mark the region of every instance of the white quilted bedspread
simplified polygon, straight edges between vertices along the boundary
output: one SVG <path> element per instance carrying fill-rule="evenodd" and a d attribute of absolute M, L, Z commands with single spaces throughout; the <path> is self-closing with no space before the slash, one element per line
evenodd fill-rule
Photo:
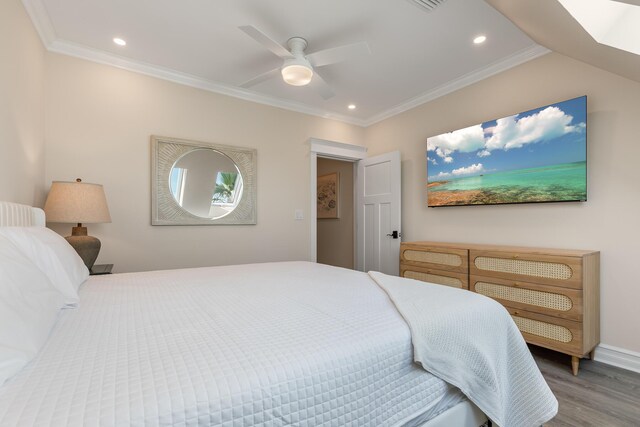
<path fill-rule="evenodd" d="M 51 337 L 37 358 L 14 378 L 0 388 L 0 426 L 153 426 L 157 425 L 284 426 L 380 426 L 403 425 L 431 410 L 433 416 L 462 399 L 458 390 L 413 364 L 409 328 L 386 295 L 366 274 L 304 262 L 290 262 L 154 272 L 91 277 L 81 290 L 80 308 L 63 311 Z"/>
<path fill-rule="evenodd" d="M 411 328 L 414 351 L 414 360 L 439 377 L 456 386 L 487 415 L 501 427 L 534 427 L 542 425 L 557 414 L 558 403 L 539 370 L 519 330 L 504 307 L 495 301 L 484 296 L 459 289 L 390 276 L 377 272 L 369 272 L 370 276 L 387 292 Z"/>

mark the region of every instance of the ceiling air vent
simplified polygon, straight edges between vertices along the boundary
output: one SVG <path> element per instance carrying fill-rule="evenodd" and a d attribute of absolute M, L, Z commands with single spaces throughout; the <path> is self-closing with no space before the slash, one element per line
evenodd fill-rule
<path fill-rule="evenodd" d="M 428 11 L 432 11 L 446 1 L 447 0 L 408 0 L 411 2 L 415 4 Z"/>

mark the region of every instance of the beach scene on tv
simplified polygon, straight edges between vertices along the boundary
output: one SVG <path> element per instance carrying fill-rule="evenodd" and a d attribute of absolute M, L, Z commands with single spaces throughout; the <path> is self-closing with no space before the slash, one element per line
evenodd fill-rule
<path fill-rule="evenodd" d="M 572 201 L 583 201 L 587 199 L 586 156 L 586 97 L 581 97 L 436 136 L 427 139 L 427 185 L 428 207 L 442 206 L 500 204 Z"/>

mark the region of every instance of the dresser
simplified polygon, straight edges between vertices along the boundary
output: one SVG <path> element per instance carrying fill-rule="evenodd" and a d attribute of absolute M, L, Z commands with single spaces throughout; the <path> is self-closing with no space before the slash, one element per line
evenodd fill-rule
<path fill-rule="evenodd" d="M 400 254 L 400 276 L 408 278 L 465 289 L 469 289 L 469 280 L 468 249 L 464 247 L 453 244 L 429 242 L 417 242 L 413 243 L 402 243 Z"/>
<path fill-rule="evenodd" d="M 401 245 L 401 276 L 434 283 L 466 289 L 492 298 L 506 307 L 527 342 L 571 355 L 573 373 L 577 376 L 580 358 L 593 355 L 593 351 L 599 342 L 599 252 L 592 251 L 531 248 L 525 247 L 429 242 L 408 242 Z"/>

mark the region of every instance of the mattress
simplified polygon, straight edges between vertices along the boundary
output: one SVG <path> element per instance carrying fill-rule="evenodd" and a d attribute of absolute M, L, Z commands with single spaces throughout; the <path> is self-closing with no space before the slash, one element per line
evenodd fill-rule
<path fill-rule="evenodd" d="M 107 426 L 187 425 L 252 426 L 381 426 L 412 425 L 437 415 L 465 398 L 458 390 L 413 364 L 410 330 L 387 296 L 365 273 L 304 262 L 289 262 L 137 273 L 90 277 L 80 290 L 80 308 L 63 310 L 44 349 L 26 368 L 0 388 L 0 425 Z"/>

